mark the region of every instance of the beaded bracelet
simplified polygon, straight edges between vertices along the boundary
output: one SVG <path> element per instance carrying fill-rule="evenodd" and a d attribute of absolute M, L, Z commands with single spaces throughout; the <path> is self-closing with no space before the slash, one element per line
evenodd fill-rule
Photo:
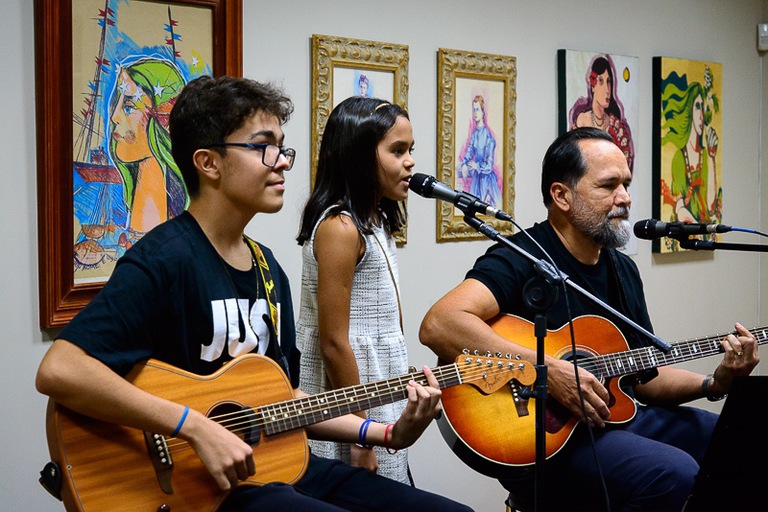
<path fill-rule="evenodd" d="M 189 412 L 189 406 L 185 406 L 184 410 L 179 422 L 176 427 L 171 436 L 172 437 L 176 437 L 179 433 L 182 427 Z"/>
<path fill-rule="evenodd" d="M 399 451 L 396 449 L 391 449 L 389 446 L 389 432 L 390 430 L 393 426 L 393 424 L 388 424 L 385 430 L 384 439 L 384 446 L 387 452 L 388 453 L 393 455 L 397 453 Z"/>
<path fill-rule="evenodd" d="M 375 420 L 369 418 L 364 420 L 360 426 L 358 438 L 358 443 L 355 444 L 361 448 L 370 449 L 373 447 L 367 444 L 367 433 L 369 426 L 371 422 L 375 422 Z"/>

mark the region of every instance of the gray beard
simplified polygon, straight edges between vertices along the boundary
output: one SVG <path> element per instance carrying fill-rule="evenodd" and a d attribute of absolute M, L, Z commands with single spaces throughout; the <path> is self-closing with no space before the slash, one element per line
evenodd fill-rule
<path fill-rule="evenodd" d="M 575 226 L 591 237 L 598 244 L 603 247 L 612 249 L 623 247 L 628 243 L 631 233 L 631 227 L 629 222 L 626 218 L 629 214 L 629 208 L 623 207 L 611 212 L 599 221 L 595 217 L 594 213 L 588 211 L 580 201 L 574 202 L 574 216 L 572 221 Z M 613 222 L 615 218 L 620 218 L 618 223 Z"/>
<path fill-rule="evenodd" d="M 617 226 L 608 218 L 602 225 L 599 231 L 593 235 L 593 239 L 602 246 L 606 248 L 613 249 L 619 248 L 625 246 L 629 241 L 631 234 L 630 222 L 625 219 L 620 220 Z"/>

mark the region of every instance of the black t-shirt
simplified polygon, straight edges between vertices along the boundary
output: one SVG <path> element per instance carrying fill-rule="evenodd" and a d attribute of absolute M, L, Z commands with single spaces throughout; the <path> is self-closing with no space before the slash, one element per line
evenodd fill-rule
<path fill-rule="evenodd" d="M 264 315 L 269 319 L 269 307 L 262 279 L 257 270 L 239 271 L 223 261 L 192 216 L 186 212 L 161 224 L 148 233 L 119 259 L 112 275 L 101 291 L 62 331 L 59 336 L 77 345 L 121 375 L 125 375 L 139 361 L 154 358 L 199 375 L 209 375 L 233 358 L 244 353 L 257 352 L 279 361 L 281 354 L 285 356 L 292 385 L 297 388 L 299 380 L 299 352 L 295 344 L 295 326 L 288 278 L 268 248 L 261 246 L 274 283 L 279 314 L 278 345 L 272 337 Z"/>
<path fill-rule="evenodd" d="M 586 265 L 578 261 L 565 247 L 550 224 L 546 220 L 526 230 L 551 257 L 561 272 L 567 275 L 569 279 L 652 333 L 652 327 L 644 297 L 642 282 L 636 265 L 628 256 L 614 249 L 603 249 L 596 265 Z M 475 264 L 465 277 L 478 280 L 486 286 L 494 296 L 502 313 L 510 313 L 533 322 L 537 311 L 524 301 L 523 290 L 530 278 L 539 276 L 531 261 L 513 250 L 501 244 L 494 244 Z M 569 290 L 570 313 L 573 318 L 585 315 L 596 315 L 612 320 L 623 334 L 632 349 L 649 345 L 649 340 L 644 336 L 593 301 L 585 298 L 573 290 Z M 568 323 L 569 313 L 566 307 L 562 286 L 558 285 L 557 300 L 547 314 L 547 328 L 556 331 Z M 536 258 L 545 259 L 542 251 L 521 232 L 510 237 L 513 242 Z M 645 380 L 655 374 L 655 370 L 644 376 Z"/>

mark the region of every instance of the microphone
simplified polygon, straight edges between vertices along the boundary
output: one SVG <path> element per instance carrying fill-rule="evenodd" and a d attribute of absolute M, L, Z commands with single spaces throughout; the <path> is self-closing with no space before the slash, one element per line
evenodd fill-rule
<path fill-rule="evenodd" d="M 409 183 L 409 189 L 423 197 L 430 198 L 434 198 L 452 203 L 468 215 L 478 213 L 496 218 L 502 220 L 509 221 L 513 220 L 511 216 L 502 210 L 496 208 L 482 201 L 477 197 L 471 194 L 461 191 L 454 190 L 436 179 L 435 177 L 419 173 L 413 174 Z"/>
<path fill-rule="evenodd" d="M 692 235 L 720 233 L 731 231 L 733 227 L 722 224 L 706 224 L 694 223 L 672 222 L 667 223 L 652 219 L 647 219 L 636 222 L 634 226 L 634 235 L 641 239 L 651 240 L 663 237 L 670 237 L 674 238 Z"/>

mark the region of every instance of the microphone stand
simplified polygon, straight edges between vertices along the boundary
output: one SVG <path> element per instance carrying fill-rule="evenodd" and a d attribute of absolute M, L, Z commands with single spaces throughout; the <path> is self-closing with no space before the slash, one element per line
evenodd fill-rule
<path fill-rule="evenodd" d="M 551 282 L 563 282 L 586 299 L 590 300 L 615 316 L 645 336 L 663 352 L 668 353 L 672 348 L 670 344 L 649 331 L 569 279 L 567 275 L 561 272 L 557 272 L 546 260 L 536 258 L 513 242 L 500 235 L 499 231 L 493 228 L 483 221 L 467 213 L 464 218 L 465 222 L 482 234 L 495 241 L 513 250 L 533 263 L 536 270 Z"/>
<path fill-rule="evenodd" d="M 539 275 L 532 278 L 524 287 L 524 301 L 536 311 L 534 329 L 537 342 L 537 360 L 535 366 L 537 375 L 533 392 L 529 392 L 537 401 L 535 423 L 535 442 L 536 448 L 534 482 L 534 510 L 538 510 L 544 495 L 542 486 L 546 453 L 546 402 L 548 393 L 547 388 L 547 367 L 544 361 L 545 347 L 545 339 L 547 331 L 546 320 L 546 312 L 557 299 L 557 290 L 556 283 L 563 282 L 584 297 L 596 303 L 646 336 L 663 352 L 668 353 L 671 349 L 671 345 L 613 308 L 600 299 L 573 282 L 562 272 L 558 272 L 545 260 L 536 258 L 519 246 L 502 235 L 498 231 L 470 213 L 465 212 L 464 221 L 473 228 L 490 239 L 500 243 L 532 262 Z"/>
<path fill-rule="evenodd" d="M 768 245 L 750 244 L 728 243 L 695 239 L 691 239 L 689 235 L 687 238 L 678 237 L 674 237 L 680 244 L 681 248 L 693 250 L 706 250 L 713 251 L 718 249 L 746 251 L 763 252 L 768 252 Z"/>

